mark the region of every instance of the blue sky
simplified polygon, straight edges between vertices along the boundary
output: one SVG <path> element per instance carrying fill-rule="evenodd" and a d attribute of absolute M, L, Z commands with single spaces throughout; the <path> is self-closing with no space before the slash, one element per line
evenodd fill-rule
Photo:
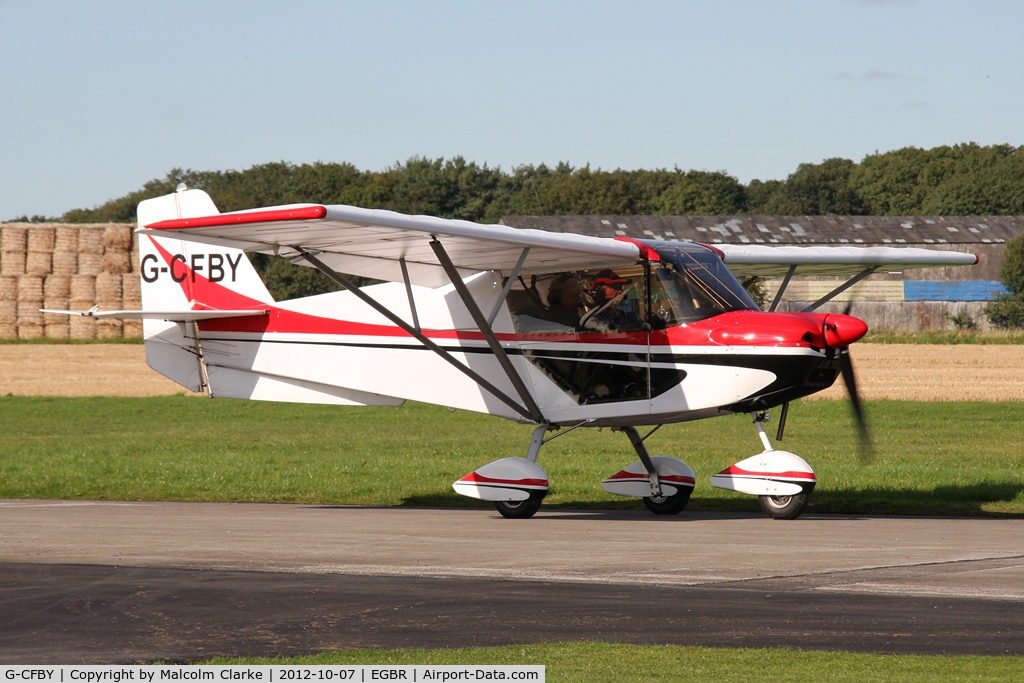
<path fill-rule="evenodd" d="M 566 162 L 606 169 L 665 168 L 724 170 L 740 179 L 784 179 L 800 164 L 840 156 L 858 161 L 874 151 L 964 143 L 1024 145 L 1024 3 L 992 0 L 734 0 L 655 2 L 398 2 L 264 2 L 0 0 L 0 221 L 24 214 L 58 215 L 71 208 L 97 206 L 177 167 L 201 170 L 243 169 L 264 162 L 349 162 L 361 169 L 379 170 L 415 155 L 433 158 L 457 156 L 509 170 L 523 164 Z"/>

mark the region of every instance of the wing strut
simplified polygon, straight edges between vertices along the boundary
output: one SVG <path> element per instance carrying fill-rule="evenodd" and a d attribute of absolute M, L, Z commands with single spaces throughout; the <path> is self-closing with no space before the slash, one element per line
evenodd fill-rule
<path fill-rule="evenodd" d="M 399 259 L 410 308 L 413 320 L 413 327 L 419 331 L 420 327 L 416 308 L 407 266 L 404 257 Z"/>
<path fill-rule="evenodd" d="M 419 330 L 414 328 L 374 299 L 363 292 L 351 281 L 329 267 L 299 245 L 293 248 L 308 262 L 407 333 L 472 379 L 493 395 L 525 418 L 538 422 L 542 421 L 528 410 L 477 373 L 460 362 L 447 351 L 429 339 Z"/>
<path fill-rule="evenodd" d="M 797 265 L 792 265 L 789 269 L 769 308 L 769 312 L 774 312 L 780 302 L 785 291 L 797 268 Z"/>
<path fill-rule="evenodd" d="M 835 297 L 870 275 L 877 270 L 878 266 L 874 266 L 866 269 L 846 282 L 801 311 L 802 312 L 810 312 L 815 310 Z"/>
<path fill-rule="evenodd" d="M 453 263 L 442 245 L 435 237 L 430 243 L 431 247 L 479 329 L 484 336 L 492 352 L 507 375 L 527 409 L 532 420 L 538 423 L 544 423 L 543 414 L 491 328 L 490 324 L 469 292 Z"/>

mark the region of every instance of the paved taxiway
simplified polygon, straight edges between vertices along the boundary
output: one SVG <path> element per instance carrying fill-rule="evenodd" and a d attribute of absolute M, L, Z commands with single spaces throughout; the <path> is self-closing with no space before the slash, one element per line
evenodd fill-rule
<path fill-rule="evenodd" d="M 582 639 L 733 646 L 779 646 L 882 652 L 1024 654 L 1024 520 L 807 515 L 790 523 L 753 515 L 684 512 L 677 517 L 656 517 L 644 512 L 542 510 L 533 520 L 505 520 L 489 509 L 368 508 L 254 504 L 0 500 L 0 662 L 177 660 L 225 654 L 289 654 L 350 647 L 448 647 Z"/>

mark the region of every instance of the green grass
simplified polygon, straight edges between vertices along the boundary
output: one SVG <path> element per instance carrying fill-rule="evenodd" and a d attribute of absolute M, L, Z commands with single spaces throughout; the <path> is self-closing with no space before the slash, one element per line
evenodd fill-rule
<path fill-rule="evenodd" d="M 209 399 L 180 396 L 152 398 L 57 398 L 0 396 L 0 497 L 84 499 L 207 500 L 351 504 L 468 506 L 487 505 L 455 494 L 449 484 L 481 465 L 502 457 L 524 455 L 532 428 L 477 414 L 411 403 L 399 408 L 351 408 Z M 860 461 L 847 405 L 837 401 L 804 401 L 792 405 L 785 441 L 777 445 L 805 457 L 820 478 L 808 512 L 836 513 L 1024 516 L 1024 452 L 1021 427 L 1024 404 L 872 402 L 867 406 L 875 438 L 875 458 L 866 464 Z M 706 478 L 761 449 L 748 416 L 731 416 L 663 427 L 646 442 L 653 453 L 680 457 L 694 468 L 699 481 L 688 510 L 758 511 L 755 498 L 712 488 Z M 539 461 L 551 478 L 552 490 L 545 504 L 554 507 L 640 509 L 640 501 L 605 494 L 599 481 L 637 459 L 623 434 L 581 428 L 544 446 Z"/>
<path fill-rule="evenodd" d="M 45 337 L 25 339 L 14 337 L 16 338 L 0 338 L 0 345 L 15 345 L 19 344 L 40 345 L 71 345 L 94 344 L 141 344 L 145 343 L 142 337 L 125 338 L 123 337 L 115 337 L 95 339 L 85 339 L 49 338 Z"/>
<path fill-rule="evenodd" d="M 1024 658 L 1012 657 L 876 655 L 826 652 L 800 652 L 782 649 L 722 649 L 698 647 L 634 645 L 595 643 L 566 643 L 485 648 L 438 650 L 364 650 L 326 653 L 314 656 L 285 659 L 212 660 L 213 664 L 412 665 L 544 665 L 546 681 L 591 683 L 631 681 L 684 681 L 724 683 L 777 683 L 817 681 L 864 683 L 899 681 L 903 683 L 950 683 L 962 681 L 1013 682 L 1024 680 Z"/>

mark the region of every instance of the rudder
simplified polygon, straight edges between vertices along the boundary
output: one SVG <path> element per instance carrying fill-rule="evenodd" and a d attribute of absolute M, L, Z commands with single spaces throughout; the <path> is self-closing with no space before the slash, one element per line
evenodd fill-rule
<path fill-rule="evenodd" d="M 142 233 L 139 237 L 142 306 L 144 311 L 177 311 L 195 309 L 229 310 L 254 308 L 260 304 L 272 304 L 274 300 L 243 250 Z M 150 367 L 192 391 L 202 391 L 204 381 L 193 324 L 151 320 L 144 320 L 144 332 L 147 362 Z M 220 214 L 207 192 L 183 189 L 173 194 L 142 201 L 138 207 L 138 223 L 141 228 L 162 221 Z"/>

